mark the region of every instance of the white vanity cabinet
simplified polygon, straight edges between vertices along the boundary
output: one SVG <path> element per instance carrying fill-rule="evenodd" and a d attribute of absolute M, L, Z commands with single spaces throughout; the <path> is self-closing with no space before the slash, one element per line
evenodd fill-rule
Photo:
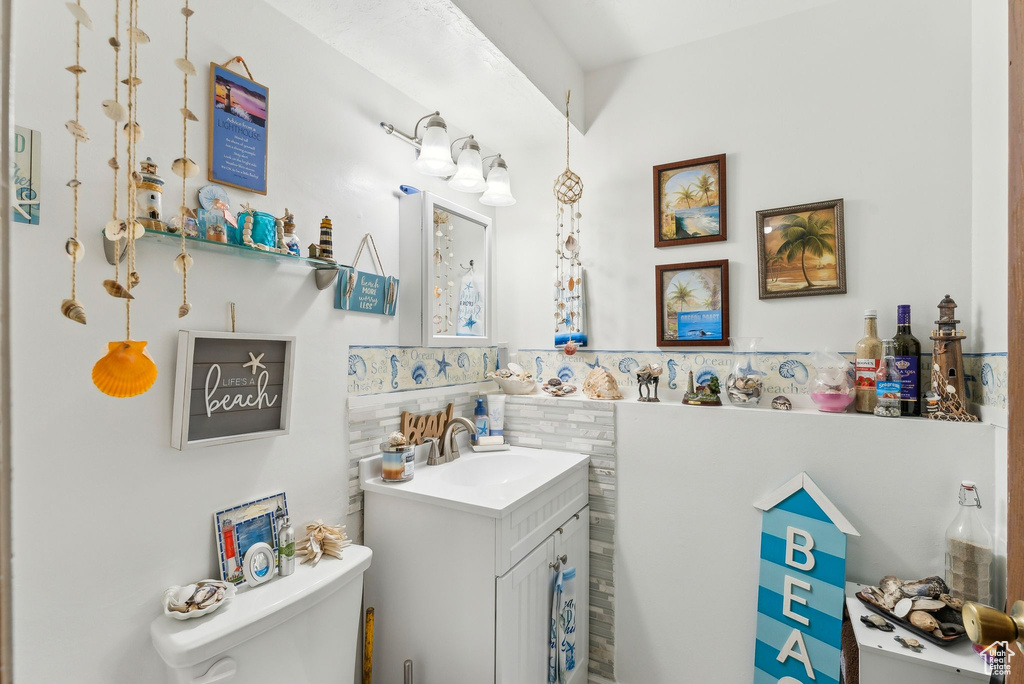
<path fill-rule="evenodd" d="M 530 452 L 529 458 L 547 466 L 549 460 L 561 463 L 555 471 L 522 485 L 522 495 L 507 488 L 488 502 L 487 486 L 452 488 L 445 484 L 458 469 L 471 470 L 473 455 L 443 466 L 417 467 L 414 481 L 397 485 L 380 484 L 379 478 L 361 476 L 364 493 L 364 543 L 373 549 L 375 564 L 366 577 L 365 606 L 375 608 L 374 681 L 401 683 L 404 660 L 413 659 L 416 684 L 541 684 L 547 681 L 549 633 L 557 559 L 576 569 L 575 592 L 577 605 L 576 668 L 571 683 L 586 684 L 589 649 L 589 553 L 588 456 L 517 448 L 512 454 Z M 501 453 L 486 458 L 501 459 Z"/>

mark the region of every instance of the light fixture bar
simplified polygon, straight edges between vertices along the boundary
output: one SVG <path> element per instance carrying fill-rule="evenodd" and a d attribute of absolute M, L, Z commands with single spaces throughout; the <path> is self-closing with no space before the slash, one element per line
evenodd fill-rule
<path fill-rule="evenodd" d="M 384 122 L 380 122 L 380 125 L 386 134 L 394 136 L 400 140 L 409 144 L 418 150 L 422 146 L 419 140 L 402 132 L 395 128 L 392 124 Z"/>

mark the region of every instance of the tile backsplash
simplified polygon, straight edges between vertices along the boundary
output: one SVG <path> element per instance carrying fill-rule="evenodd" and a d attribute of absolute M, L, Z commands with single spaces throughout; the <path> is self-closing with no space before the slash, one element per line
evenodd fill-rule
<path fill-rule="evenodd" d="M 348 392 L 350 396 L 386 393 L 467 384 L 486 380 L 486 373 L 495 369 L 498 355 L 497 347 L 440 347 L 436 348 L 389 346 L 353 346 L 349 348 L 348 371 Z"/>

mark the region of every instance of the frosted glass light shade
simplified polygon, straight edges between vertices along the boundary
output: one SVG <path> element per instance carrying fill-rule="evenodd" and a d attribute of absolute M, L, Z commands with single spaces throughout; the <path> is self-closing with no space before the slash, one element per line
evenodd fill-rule
<path fill-rule="evenodd" d="M 511 193 L 510 184 L 510 177 L 505 163 L 500 156 L 492 164 L 487 179 L 487 188 L 479 200 L 482 204 L 490 206 L 511 206 L 517 202 Z"/>
<path fill-rule="evenodd" d="M 482 168 L 482 162 L 478 144 L 468 141 L 462 149 L 458 157 L 457 169 L 454 176 L 450 179 L 448 185 L 455 190 L 470 193 L 479 193 L 485 191 L 487 187 L 487 183 L 484 178 Z"/>
<path fill-rule="evenodd" d="M 436 116 L 430 119 L 426 126 L 421 143 L 420 153 L 414 165 L 416 170 L 426 175 L 444 177 L 452 175 L 456 171 L 456 166 L 451 157 L 449 138 L 444 120 Z"/>

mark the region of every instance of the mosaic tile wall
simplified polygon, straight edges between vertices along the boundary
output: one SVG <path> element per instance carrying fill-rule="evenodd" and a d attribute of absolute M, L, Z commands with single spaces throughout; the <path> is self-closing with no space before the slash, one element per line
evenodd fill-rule
<path fill-rule="evenodd" d="M 506 400 L 505 433 L 509 442 L 518 445 L 590 454 L 589 483 L 590 527 L 590 683 L 597 684 L 614 681 L 614 536 L 616 481 L 614 403 L 585 401 L 568 398 L 557 399 L 536 393 L 530 396 L 508 396 Z"/>
<path fill-rule="evenodd" d="M 486 372 L 495 369 L 498 355 L 496 347 L 458 347 L 436 348 L 388 346 L 351 346 L 349 350 L 348 373 L 348 390 L 349 396 L 398 392 L 409 390 L 465 384 L 486 380 Z"/>
<path fill-rule="evenodd" d="M 658 363 L 665 369 L 659 385 L 659 395 L 663 400 L 680 401 L 686 388 L 688 372 L 693 370 L 696 384 L 704 384 L 714 373 L 723 384 L 734 361 L 734 356 L 730 351 L 715 352 L 616 351 L 610 350 L 578 351 L 574 356 L 567 356 L 559 350 L 543 349 L 520 350 L 513 358 L 541 379 L 557 376 L 564 382 L 580 385 L 588 372 L 596 367 L 606 368 L 615 376 L 627 399 L 637 397 L 635 369 L 650 362 Z M 761 352 L 766 375 L 763 405 L 773 396 L 782 395 L 789 397 L 795 407 L 814 408 L 808 393 L 809 381 L 813 377 L 814 369 L 808 352 Z M 1007 406 L 1007 353 L 964 354 L 967 396 L 972 403 L 1005 410 Z M 930 383 L 930 354 L 921 359 L 925 383 Z M 854 355 L 844 353 L 851 361 Z"/>

